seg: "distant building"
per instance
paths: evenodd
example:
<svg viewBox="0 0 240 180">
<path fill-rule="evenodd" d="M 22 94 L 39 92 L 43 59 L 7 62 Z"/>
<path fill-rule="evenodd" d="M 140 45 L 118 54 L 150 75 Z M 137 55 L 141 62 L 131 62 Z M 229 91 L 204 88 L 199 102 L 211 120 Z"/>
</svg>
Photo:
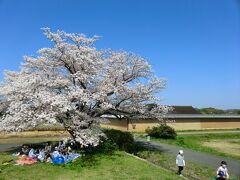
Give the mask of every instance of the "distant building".
<svg viewBox="0 0 240 180">
<path fill-rule="evenodd" d="M 196 110 L 196 109 L 191 106 L 171 106 L 175 109 L 171 112 L 169 113 L 172 114 L 202 114 Z"/>
<path fill-rule="evenodd" d="M 233 129 L 240 128 L 240 115 L 230 115 L 226 114 L 222 115 L 216 114 L 218 115 L 210 114 L 211 115 L 205 114 L 201 114 L 197 111 L 191 106 L 174 106 L 174 111 L 166 115 L 165 121 L 172 127 L 177 130 L 192 130 L 215 129 Z M 113 117 L 109 117 L 110 123 L 102 125 L 104 127 L 113 128 L 126 131 L 140 132 L 144 132 L 148 128 L 159 125 L 159 121 L 157 119 L 153 119 L 140 117 L 136 119 L 128 120 L 124 119 L 120 120 Z"/>
</svg>

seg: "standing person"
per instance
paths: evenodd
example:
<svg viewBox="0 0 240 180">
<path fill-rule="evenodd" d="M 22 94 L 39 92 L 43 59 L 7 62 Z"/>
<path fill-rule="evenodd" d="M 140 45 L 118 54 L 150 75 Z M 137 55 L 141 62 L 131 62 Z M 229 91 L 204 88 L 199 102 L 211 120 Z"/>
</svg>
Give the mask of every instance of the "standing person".
<svg viewBox="0 0 240 180">
<path fill-rule="evenodd" d="M 178 173 L 181 177 L 182 175 L 182 170 L 183 170 L 185 166 L 185 162 L 183 154 L 183 150 L 179 150 L 179 152 L 176 158 L 176 164 L 178 167 Z"/>
<path fill-rule="evenodd" d="M 226 165 L 227 167 L 227 163 L 224 161 L 222 161 L 220 166 L 217 171 L 217 180 L 224 180 L 229 179 L 229 176 L 228 171 Z"/>
<path fill-rule="evenodd" d="M 45 145 L 44 152 L 45 150 L 45 160 L 48 160 L 46 159 L 51 158 L 51 155 L 52 147 L 50 143 L 51 142 L 47 142 Z"/>
</svg>

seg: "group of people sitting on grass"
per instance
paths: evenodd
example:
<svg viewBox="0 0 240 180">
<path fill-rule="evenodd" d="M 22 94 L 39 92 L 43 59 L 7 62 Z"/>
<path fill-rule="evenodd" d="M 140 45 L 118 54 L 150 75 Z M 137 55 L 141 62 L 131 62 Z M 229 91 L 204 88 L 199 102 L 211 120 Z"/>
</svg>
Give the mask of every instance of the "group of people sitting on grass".
<svg viewBox="0 0 240 180">
<path fill-rule="evenodd" d="M 43 162 L 50 162 L 56 164 L 61 164 L 70 162 L 74 160 L 80 156 L 80 154 L 72 152 L 71 144 L 68 144 L 64 141 L 60 141 L 56 147 L 55 145 L 54 149 L 50 143 L 46 143 L 44 147 L 38 148 L 31 147 L 28 145 L 22 145 L 21 150 L 19 153 L 13 155 L 20 156 L 20 158 L 16 161 L 16 163 L 21 165 L 24 164 L 32 164 L 38 162 L 38 161 Z"/>
</svg>

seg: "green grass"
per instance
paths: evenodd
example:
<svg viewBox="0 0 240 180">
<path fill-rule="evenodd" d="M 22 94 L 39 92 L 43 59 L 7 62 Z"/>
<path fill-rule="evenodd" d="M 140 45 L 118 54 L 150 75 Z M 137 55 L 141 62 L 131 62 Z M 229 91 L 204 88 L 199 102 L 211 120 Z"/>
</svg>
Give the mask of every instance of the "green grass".
<svg viewBox="0 0 240 180">
<path fill-rule="evenodd" d="M 177 167 L 175 165 L 175 156 L 170 154 L 152 150 L 141 150 L 143 151 L 139 151 L 137 155 L 142 158 L 146 159 L 146 160 L 170 170 L 175 171 L 177 171 Z M 210 179 L 215 180 L 216 174 L 216 169 L 214 169 L 211 167 L 204 165 L 194 163 L 190 161 L 186 161 L 186 166 L 183 171 L 183 175 L 189 179 Z M 231 180 L 235 180 L 240 179 L 232 175 Z"/>
<path fill-rule="evenodd" d="M 137 153 L 138 156 L 147 160 L 157 165 L 159 165 L 165 168 L 176 172 L 177 171 L 177 167 L 175 165 L 175 159 L 176 157 L 167 153 L 163 153 L 158 151 L 151 150 L 153 151 L 148 150 L 144 150 Z M 210 167 L 201 165 L 187 161 L 186 166 L 184 169 L 183 174 L 184 176 L 189 178 L 190 179 L 210 179 L 215 176 L 216 170 Z"/>
<path fill-rule="evenodd" d="M 1 180 L 16 180 L 21 179 L 28 180 L 32 179 L 36 180 L 43 179 L 45 180 L 50 179 L 62 180 L 75 179 L 95 179 L 99 180 L 104 179 L 140 179 L 145 180 L 166 179 L 177 179 L 177 176 L 172 172 L 164 170 L 130 156 L 127 155 L 123 152 L 117 152 L 112 155 L 95 155 L 85 164 L 78 161 L 72 164 L 66 165 L 54 165 L 46 163 L 38 163 L 33 165 L 29 165 L 21 166 L 14 165 L 13 157 L 6 153 L 0 153 L 0 170 L 1 168 L 0 177 Z M 4 164 L 5 162 L 11 162 L 5 166 Z"/>
<path fill-rule="evenodd" d="M 234 139 L 240 139 L 240 133 L 228 133 L 230 134 L 224 133 L 220 133 L 222 134 L 194 134 L 178 135 L 176 139 L 175 140 L 171 139 L 163 139 L 151 138 L 152 141 L 169 144 L 179 146 L 181 147 L 190 149 L 201 152 L 205 152 L 211 154 L 217 155 L 225 157 L 229 157 L 235 159 L 240 159 L 240 156 L 229 154 L 227 154 L 223 152 L 221 152 L 213 148 L 204 146 L 203 145 L 204 142 L 210 142 L 211 140 L 215 140 Z M 139 135 L 139 137 L 144 138 L 145 138 L 144 135 Z"/>
</svg>

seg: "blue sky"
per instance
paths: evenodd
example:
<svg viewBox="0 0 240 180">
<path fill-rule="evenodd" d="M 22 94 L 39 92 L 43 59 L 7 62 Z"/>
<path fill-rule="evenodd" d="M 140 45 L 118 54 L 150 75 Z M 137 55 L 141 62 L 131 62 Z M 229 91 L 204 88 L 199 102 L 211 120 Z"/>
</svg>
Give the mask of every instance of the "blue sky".
<svg viewBox="0 0 240 180">
<path fill-rule="evenodd" d="M 39 48 L 49 46 L 49 42 L 45 38 L 40 29 L 42 27 L 49 27 L 53 30 L 61 29 L 68 32 L 75 32 L 84 33 L 89 36 L 97 34 L 103 38 L 97 43 L 97 48 L 111 48 L 115 50 L 122 49 L 136 53 L 147 58 L 152 65 L 157 75 L 168 79 L 168 84 L 166 89 L 160 94 L 163 98 L 163 103 L 171 105 L 191 105 L 195 107 L 209 107 L 209 106 L 226 109 L 231 108 L 240 108 L 240 2 L 232 0 L 132 0 L 87 0 L 83 1 L 79 0 L 43 0 L 39 1 L 15 0 L 0 0 L 0 80 L 3 80 L 3 72 L 5 69 L 12 70 L 18 70 L 21 62 L 23 62 L 22 55 L 34 55 Z"/>
</svg>

